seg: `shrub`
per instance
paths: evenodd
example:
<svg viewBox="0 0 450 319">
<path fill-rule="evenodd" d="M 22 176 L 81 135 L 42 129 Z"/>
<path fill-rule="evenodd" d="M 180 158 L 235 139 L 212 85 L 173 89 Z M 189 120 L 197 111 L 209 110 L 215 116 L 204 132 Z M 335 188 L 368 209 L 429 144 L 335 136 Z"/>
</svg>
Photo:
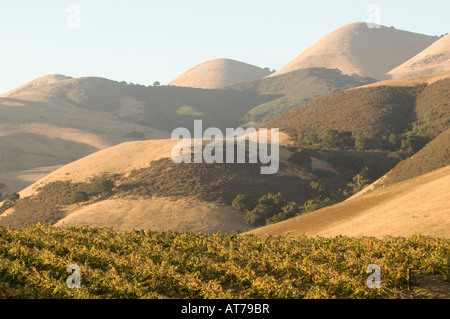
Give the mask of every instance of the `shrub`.
<svg viewBox="0 0 450 319">
<path fill-rule="evenodd" d="M 86 192 L 82 191 L 74 191 L 71 195 L 70 203 L 73 204 L 83 202 L 85 202 L 89 200 L 89 196 Z"/>
<path fill-rule="evenodd" d="M 308 145 L 311 145 L 318 144 L 320 141 L 318 134 L 314 133 L 310 133 L 304 137 L 303 142 Z"/>
<path fill-rule="evenodd" d="M 114 182 L 108 179 L 101 178 L 96 180 L 91 184 L 91 185 L 89 193 L 90 196 L 103 195 L 105 195 L 110 194 L 115 186 Z"/>
<path fill-rule="evenodd" d="M 286 206 L 282 207 L 282 211 L 279 213 L 267 219 L 266 220 L 266 225 L 267 225 L 283 221 L 297 216 L 302 214 L 305 211 L 294 202 L 289 202 Z"/>
<path fill-rule="evenodd" d="M 9 194 L 5 194 L 3 197 L 5 204 L 13 204 L 19 200 L 20 199 L 20 195 L 17 193 L 11 193 Z"/>
<path fill-rule="evenodd" d="M 368 178 L 366 178 L 366 177 L 368 169 L 366 166 L 360 173 L 353 177 L 353 181 L 347 184 L 349 188 L 349 193 L 352 194 L 356 194 L 370 184 L 370 182 Z"/>
<path fill-rule="evenodd" d="M 321 197 L 317 197 L 309 200 L 304 203 L 303 207 L 303 211 L 306 213 L 312 212 L 327 206 L 331 205 L 332 203 L 329 198 L 322 199 Z"/>
<path fill-rule="evenodd" d="M 310 181 L 310 186 L 314 195 L 316 196 L 327 195 L 329 194 L 329 189 L 326 183 L 325 184 L 322 180 L 316 179 L 314 179 Z"/>
</svg>

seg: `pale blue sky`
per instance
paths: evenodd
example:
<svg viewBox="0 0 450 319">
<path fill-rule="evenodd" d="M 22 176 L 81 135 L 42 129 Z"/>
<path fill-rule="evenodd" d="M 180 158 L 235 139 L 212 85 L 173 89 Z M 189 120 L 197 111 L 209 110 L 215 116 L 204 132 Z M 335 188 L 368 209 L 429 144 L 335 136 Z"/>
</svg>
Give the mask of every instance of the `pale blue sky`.
<svg viewBox="0 0 450 319">
<path fill-rule="evenodd" d="M 126 1 L 62 0 L 0 0 L 0 93 L 4 92 L 35 78 L 48 74 L 58 73 L 74 77 L 95 76 L 147 85 L 157 80 L 164 84 L 198 63 L 217 58 L 230 58 L 263 67 L 279 69 L 326 34 L 347 23 L 368 21 L 367 6 L 376 3 L 381 9 L 381 24 L 428 35 L 439 35 L 450 31 L 450 0 L 411 1 L 401 0 L 390 1 L 378 0 L 343 0 L 339 1 L 325 0 L 304 1 L 294 0 L 130 0 Z M 70 15 L 67 11 L 69 4 L 77 4 L 81 11 L 80 28 L 69 28 L 66 23 Z"/>
</svg>

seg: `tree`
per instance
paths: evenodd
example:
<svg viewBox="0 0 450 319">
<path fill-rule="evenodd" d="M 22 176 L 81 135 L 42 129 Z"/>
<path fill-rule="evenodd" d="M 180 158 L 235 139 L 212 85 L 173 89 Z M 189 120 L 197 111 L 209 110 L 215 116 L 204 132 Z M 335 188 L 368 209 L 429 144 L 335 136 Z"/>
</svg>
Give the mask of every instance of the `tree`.
<svg viewBox="0 0 450 319">
<path fill-rule="evenodd" d="M 244 194 L 240 194 L 233 200 L 232 205 L 232 207 L 239 211 L 244 212 L 251 210 L 252 206 L 252 204 L 249 196 L 248 196 Z"/>
<path fill-rule="evenodd" d="M 357 137 L 355 140 L 355 149 L 361 151 L 365 150 L 369 150 L 371 148 L 372 144 L 370 139 L 366 137 Z"/>
<path fill-rule="evenodd" d="M 9 204 L 8 205 L 16 203 L 20 198 L 20 195 L 17 193 L 12 193 L 8 194 L 5 194 L 3 197 L 5 204 Z"/>
<path fill-rule="evenodd" d="M 156 87 L 160 86 L 160 82 L 159 81 L 155 81 L 153 84 L 154 87 Z"/>
<path fill-rule="evenodd" d="M 114 182 L 108 179 L 103 178 L 99 178 L 92 183 L 90 187 L 89 195 L 93 196 L 100 195 L 105 195 L 110 194 L 115 186 Z"/>
<path fill-rule="evenodd" d="M 350 147 L 354 146 L 354 140 L 352 137 L 352 132 L 348 131 L 340 131 L 332 129 L 328 129 L 330 130 L 327 130 L 322 138 L 322 147 L 326 149 L 331 149 L 343 147 Z"/>
<path fill-rule="evenodd" d="M 282 211 L 279 213 L 267 219 L 266 220 L 266 225 L 267 225 L 283 221 L 284 220 L 292 218 L 302 214 L 304 212 L 302 208 L 298 206 L 295 202 L 291 202 L 286 205 L 282 207 Z"/>
<path fill-rule="evenodd" d="M 308 153 L 308 152 L 300 148 L 294 153 L 292 153 L 288 160 L 290 162 L 298 165 L 305 166 L 309 166 L 309 165 L 311 162 L 311 157 Z"/>
<path fill-rule="evenodd" d="M 83 202 L 85 202 L 89 200 L 89 196 L 86 192 L 82 191 L 74 191 L 71 195 L 70 203 L 73 204 Z"/>
<path fill-rule="evenodd" d="M 314 133 L 310 133 L 304 137 L 303 142 L 307 144 L 308 145 L 313 145 L 319 143 L 320 141 L 318 134 Z"/>
<path fill-rule="evenodd" d="M 319 209 L 330 205 L 331 203 L 329 198 L 322 199 L 321 197 L 316 197 L 318 198 L 314 198 L 310 199 L 304 203 L 303 208 L 304 213 L 307 213 L 315 211 Z"/>
<path fill-rule="evenodd" d="M 274 194 L 270 193 L 263 196 L 259 199 L 257 204 L 254 209 L 250 211 L 246 214 L 244 218 L 247 224 L 255 226 L 261 226 L 265 225 L 267 219 L 277 214 L 282 211 L 282 207 L 285 205 L 285 201 L 284 196 L 280 193 Z"/>
<path fill-rule="evenodd" d="M 329 191 L 327 184 L 322 181 L 323 180 L 318 179 L 314 179 L 310 181 L 310 186 L 312 191 L 314 195 L 315 196 L 328 195 Z"/>
<path fill-rule="evenodd" d="M 352 195 L 357 193 L 369 185 L 370 182 L 368 178 L 366 178 L 367 173 L 369 168 L 365 167 L 360 173 L 353 177 L 352 182 L 348 183 L 347 185 L 350 189 L 349 191 Z"/>
</svg>

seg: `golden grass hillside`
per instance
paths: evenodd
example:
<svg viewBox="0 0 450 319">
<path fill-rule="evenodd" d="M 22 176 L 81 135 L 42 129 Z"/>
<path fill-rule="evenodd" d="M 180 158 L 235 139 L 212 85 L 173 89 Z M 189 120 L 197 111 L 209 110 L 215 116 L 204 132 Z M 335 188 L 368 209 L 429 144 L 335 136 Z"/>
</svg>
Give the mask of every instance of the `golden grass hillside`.
<svg viewBox="0 0 450 319">
<path fill-rule="evenodd" d="M 401 65 L 387 73 L 395 78 L 400 78 L 424 75 L 444 72 L 446 71 L 450 71 L 450 36 L 446 35 L 418 54 Z"/>
<path fill-rule="evenodd" d="M 239 120 L 249 109 L 274 98 L 268 95 L 263 96 L 255 92 L 240 92 L 220 90 L 205 90 L 169 87 L 151 87 L 107 80 L 102 78 L 72 78 L 61 75 L 48 75 L 29 82 L 0 96 L 0 182 L 6 186 L 1 193 L 17 191 L 29 185 L 50 168 L 64 165 L 99 150 L 128 141 L 168 138 L 171 130 L 177 127 L 192 127 L 194 118 L 200 113 L 205 125 L 217 127 L 236 127 L 243 121 Z M 36 174 L 28 174 L 30 170 L 39 172 Z M 181 112 L 184 108 L 191 112 Z"/>
<path fill-rule="evenodd" d="M 48 222 L 58 226 L 67 225 L 86 225 L 102 227 L 113 227 L 121 230 L 138 229 L 150 229 L 154 231 L 175 231 L 184 232 L 193 231 L 206 233 L 243 231 L 253 228 L 245 223 L 243 214 L 232 209 L 231 202 L 240 193 L 247 193 L 255 200 L 268 193 L 282 192 L 291 200 L 307 200 L 301 190 L 302 180 L 310 175 L 287 161 L 290 153 L 285 147 L 281 148 L 281 165 L 279 173 L 272 175 L 260 175 L 260 164 L 174 164 L 170 158 L 171 150 L 177 141 L 167 140 L 151 140 L 124 143 L 95 153 L 58 169 L 19 193 L 21 198 L 18 204 L 0 216 L 0 224 L 16 227 L 39 222 Z M 105 198 L 95 198 L 82 204 L 70 204 L 70 196 L 73 191 L 89 189 L 89 183 L 98 176 L 104 176 L 114 180 L 116 187 L 114 193 Z"/>
<path fill-rule="evenodd" d="M 370 76 L 380 78 L 386 78 L 385 74 L 414 56 L 434 43 L 439 38 L 382 26 L 379 28 L 369 28 L 366 23 L 359 22 L 346 25 L 330 33 L 315 44 L 303 52 L 296 58 L 277 72 L 269 76 L 276 76 L 285 73 L 304 68 L 317 67 L 323 67 L 331 69 L 337 68 L 346 74 L 358 74 L 364 76 Z"/>
<path fill-rule="evenodd" d="M 176 86 L 209 89 L 216 89 L 226 87 L 236 83 L 255 80 L 263 78 L 271 74 L 270 69 L 264 69 L 245 63 L 229 59 L 225 59 L 221 58 L 204 62 L 195 66 L 178 77 L 169 83 L 170 86 Z"/>
</svg>

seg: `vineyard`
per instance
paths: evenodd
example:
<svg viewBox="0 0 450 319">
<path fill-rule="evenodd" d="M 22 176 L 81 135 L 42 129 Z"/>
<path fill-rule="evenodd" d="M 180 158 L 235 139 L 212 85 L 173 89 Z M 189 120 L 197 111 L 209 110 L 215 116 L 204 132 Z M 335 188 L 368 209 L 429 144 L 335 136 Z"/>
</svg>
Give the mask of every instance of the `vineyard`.
<svg viewBox="0 0 450 319">
<path fill-rule="evenodd" d="M 43 223 L 14 230 L 0 227 L 0 297 L 5 298 L 226 298 L 284 298 L 398 298 L 394 292 L 405 293 L 407 288 L 407 269 L 438 276 L 448 282 L 449 276 L 448 258 L 450 249 L 450 240 L 418 236 L 406 239 L 387 237 L 383 239 L 367 238 L 358 239 L 343 237 L 330 238 L 286 237 L 264 237 L 221 233 L 210 235 L 187 233 L 154 233 L 147 231 L 118 232 L 113 230 L 83 227 L 57 228 Z M 366 286 L 367 268 L 371 264 L 378 264 L 381 270 L 381 289 L 370 289 Z M 81 288 L 69 289 L 66 282 L 68 277 L 67 268 L 71 264 L 79 265 L 81 272 Z"/>
</svg>

